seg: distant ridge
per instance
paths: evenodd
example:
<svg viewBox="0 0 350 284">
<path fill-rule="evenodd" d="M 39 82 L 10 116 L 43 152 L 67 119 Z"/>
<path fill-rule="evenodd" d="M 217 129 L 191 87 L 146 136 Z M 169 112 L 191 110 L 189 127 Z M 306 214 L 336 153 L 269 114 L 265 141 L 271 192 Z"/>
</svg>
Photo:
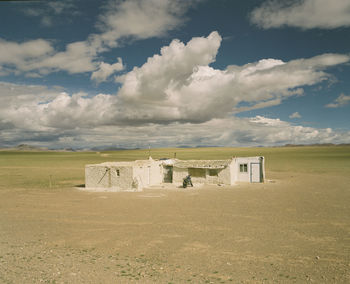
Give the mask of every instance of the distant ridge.
<svg viewBox="0 0 350 284">
<path fill-rule="evenodd" d="M 279 147 L 328 147 L 333 146 L 337 147 L 342 146 L 350 146 L 350 143 L 335 144 L 331 143 L 316 143 L 314 144 L 286 144 Z"/>
<path fill-rule="evenodd" d="M 223 146 L 219 146 L 207 145 L 198 145 L 194 147 L 197 148 L 218 148 Z"/>
<path fill-rule="evenodd" d="M 22 151 L 48 151 L 49 149 L 45 147 L 32 146 L 27 144 L 21 144 L 11 149 Z"/>
<path fill-rule="evenodd" d="M 127 148 L 111 146 L 103 146 L 99 147 L 93 147 L 87 150 L 96 151 L 112 151 L 129 150 L 138 150 L 141 148 Z"/>
<path fill-rule="evenodd" d="M 179 145 L 181 146 L 176 146 L 176 148 L 217 148 L 222 147 L 224 146 L 220 146 L 206 145 L 201 145 L 193 146 L 183 145 Z"/>
<path fill-rule="evenodd" d="M 57 152 L 74 152 L 97 151 L 111 151 L 134 150 L 139 150 L 143 148 L 127 148 L 112 146 L 105 146 L 86 148 L 82 149 L 82 148 L 73 149 L 75 148 L 67 148 L 55 149 L 44 147 L 34 146 L 26 144 L 21 144 L 14 147 L 0 148 L 0 151 L 19 151 L 38 152 L 42 151 Z M 331 143 L 317 143 L 313 144 L 288 144 L 277 146 L 250 146 L 249 148 L 254 147 L 252 148 L 258 147 L 265 148 L 294 147 L 350 147 L 350 143 L 335 144 Z M 222 146 L 202 145 L 192 146 L 182 145 L 175 148 L 216 148 L 220 147 L 229 148 L 235 146 Z"/>
<path fill-rule="evenodd" d="M 24 151 L 33 152 L 47 151 L 54 152 L 71 152 L 75 151 L 75 150 L 71 148 L 57 149 L 50 149 L 46 147 L 42 147 L 25 144 L 21 144 L 15 147 L 4 148 L 0 148 L 0 151 L 21 151 L 26 152 Z"/>
</svg>

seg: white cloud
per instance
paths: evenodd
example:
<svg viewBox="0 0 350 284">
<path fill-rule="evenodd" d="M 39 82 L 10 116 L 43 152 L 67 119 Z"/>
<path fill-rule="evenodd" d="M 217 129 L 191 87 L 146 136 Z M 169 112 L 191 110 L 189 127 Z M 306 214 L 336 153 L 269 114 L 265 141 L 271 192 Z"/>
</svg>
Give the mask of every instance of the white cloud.
<svg viewBox="0 0 350 284">
<path fill-rule="evenodd" d="M 203 83 L 214 76 L 226 76 L 219 70 L 212 69 L 207 65 L 214 61 L 221 41 L 221 37 L 217 32 L 213 32 L 206 38 L 194 38 L 186 45 L 178 40 L 173 40 L 170 45 L 162 48 L 160 55 L 155 55 L 147 60 L 145 64 L 139 68 L 137 66 L 123 77 L 119 78 L 123 85 L 118 95 L 125 101 L 139 104 L 160 106 L 159 112 L 163 106 L 165 111 L 159 116 L 167 116 L 173 119 L 180 115 L 179 106 L 186 107 L 186 103 L 192 100 L 191 96 L 184 94 L 182 98 L 180 94 L 182 88 L 186 87 L 191 81 L 195 80 L 194 76 L 203 77 Z M 210 90 L 206 90 L 206 94 Z M 205 89 L 205 86 L 200 87 Z"/>
<path fill-rule="evenodd" d="M 343 93 L 336 99 L 335 99 L 334 103 L 330 103 L 324 106 L 330 108 L 335 108 L 342 107 L 350 103 L 350 96 L 344 95 Z"/>
<path fill-rule="evenodd" d="M 117 62 L 113 64 L 109 64 L 104 62 L 101 62 L 98 70 L 92 73 L 91 78 L 93 80 L 94 80 L 99 83 L 107 80 L 108 76 L 109 77 L 116 72 L 119 71 L 123 70 L 125 68 L 123 64 L 122 59 L 119 57 L 118 56 Z"/>
<path fill-rule="evenodd" d="M 0 39 L 0 64 L 8 64 L 13 65 L 19 69 L 23 69 L 25 64 L 43 58 L 52 53 L 54 49 L 49 41 L 41 39 L 32 40 L 20 43 L 13 42 Z"/>
<path fill-rule="evenodd" d="M 24 73 L 26 76 L 31 77 L 64 70 L 70 74 L 96 71 L 95 70 L 101 67 L 104 71 L 98 72 L 99 76 L 102 76 L 102 72 L 108 72 L 112 67 L 115 72 L 120 68 L 120 63 L 113 64 L 113 67 L 108 66 L 104 63 L 97 60 L 97 49 L 89 43 L 91 42 L 83 41 L 67 44 L 65 50 L 61 51 L 54 50 L 51 42 L 41 39 L 26 41 L 28 42 L 18 43 L 11 41 L 0 40 L 0 66 L 5 70 L 3 75 L 12 74 L 10 73 L 19 74 Z"/>
<path fill-rule="evenodd" d="M 123 110 L 129 105 L 120 105 L 116 96 L 100 94 L 93 97 L 88 97 L 82 93 L 74 94 L 70 96 L 59 88 L 51 89 L 42 86 L 28 85 L 19 85 L 7 83 L 0 83 L 0 93 L 3 99 L 0 108 L 0 136 L 1 146 L 9 146 L 24 143 L 42 146 L 71 147 L 89 147 L 99 145 L 110 145 L 122 147 L 144 147 L 150 143 L 153 147 L 190 145 L 188 146 L 207 145 L 236 146 L 280 145 L 288 143 L 300 144 L 315 143 L 349 143 L 350 133 L 328 129 L 320 129 L 291 124 L 282 120 L 258 116 L 251 118 L 240 118 L 234 117 L 214 118 L 202 123 L 178 122 L 170 122 L 166 124 L 152 123 L 134 124 L 135 120 L 129 120 Z"/>
<path fill-rule="evenodd" d="M 271 119 L 259 116 L 250 120 L 261 127 L 255 129 L 255 134 L 259 141 L 264 141 L 263 143 L 264 145 L 285 144 L 302 144 L 325 143 L 349 143 L 349 131 L 347 132 L 334 131 L 329 128 L 323 129 L 319 129 L 310 127 L 298 126 L 291 125 L 290 123 L 276 119 Z M 265 132 L 266 136 L 264 138 L 263 136 Z M 251 130 L 253 128 L 247 128 Z"/>
<path fill-rule="evenodd" d="M 286 26 L 296 27 L 304 29 L 318 28 L 331 29 L 341 27 L 350 27 L 350 2 L 347 0 L 315 0 L 285 1 L 269 0 L 264 2 L 261 6 L 253 10 L 250 16 L 251 21 L 255 24 L 265 29 Z"/>
<path fill-rule="evenodd" d="M 184 15 L 191 6 L 200 0 L 130 0 L 126 1 L 110 0 L 105 8 L 106 12 L 100 16 L 100 20 L 98 26 L 102 32 L 100 35 L 101 40 L 108 46 L 116 47 L 118 39 L 125 37 L 130 37 L 136 39 L 142 39 L 154 37 L 164 36 L 168 31 L 173 30 L 183 25 L 185 20 Z"/>
<path fill-rule="evenodd" d="M 96 52 L 94 49 L 85 42 L 75 42 L 67 45 L 65 51 L 55 51 L 50 41 L 42 39 L 32 40 L 21 43 L 18 43 L 11 41 L 0 40 L 0 65 L 6 70 L 7 74 L 12 73 L 18 74 L 21 73 L 30 73 L 35 72 L 41 74 L 45 74 L 61 70 L 67 71 L 69 73 L 78 73 L 91 71 L 95 70 L 98 64 L 95 60 Z"/>
<path fill-rule="evenodd" d="M 1 113 L 7 109 L 12 107 L 17 108 L 23 105 L 31 105 L 36 106 L 40 103 L 47 102 L 53 100 L 56 96 L 62 92 L 62 87 L 57 86 L 52 88 L 51 89 L 45 86 L 37 85 L 23 85 L 5 82 L 0 82 L 0 90 L 1 102 L 0 107 Z"/>
<path fill-rule="evenodd" d="M 27 67 L 34 70 L 37 69 L 46 73 L 51 72 L 62 70 L 66 71 L 69 73 L 79 73 L 92 71 L 96 69 L 98 63 L 95 60 L 96 52 L 86 41 L 81 41 L 68 44 L 65 51 L 58 52 L 40 61 L 34 63 Z"/>
<path fill-rule="evenodd" d="M 280 119 L 276 119 L 268 118 L 263 116 L 259 116 L 259 115 L 255 117 L 250 119 L 251 122 L 264 125 L 275 127 L 283 127 L 289 125 L 288 122 L 281 121 Z"/>
<path fill-rule="evenodd" d="M 90 77 L 98 82 L 104 80 L 116 71 L 120 71 L 121 66 L 118 62 L 112 65 L 99 61 L 98 55 L 115 47 L 125 38 L 130 38 L 136 40 L 162 36 L 168 32 L 181 26 L 185 20 L 185 14 L 190 7 L 200 0 L 128 0 L 124 1 L 110 0 L 101 15 L 98 24 L 101 33 L 92 34 L 84 41 L 73 42 L 66 45 L 64 50 L 56 50 L 49 41 L 42 39 L 33 40 L 21 43 L 7 41 L 0 39 L 0 75 L 17 74 L 27 74 L 31 77 L 46 74 L 63 70 L 71 74 L 89 72 L 96 72 Z M 28 9 L 26 13 L 35 16 L 40 16 L 46 25 L 51 25 L 52 17 L 47 15 L 45 11 L 50 10 L 50 14 L 60 15 L 69 11 L 76 12 L 72 1 L 50 1 L 42 8 Z"/>
<path fill-rule="evenodd" d="M 1 99 L 0 110 L 0 123 L 11 125 L 15 132 L 19 132 L 20 133 L 27 130 L 27 129 L 36 131 L 48 129 L 41 124 L 38 111 L 41 104 L 45 104 L 55 99 L 62 91 L 61 87 L 52 88 L 50 89 L 44 86 L 36 85 L 21 85 L 10 83 L 0 82 L 0 95 Z"/>
<path fill-rule="evenodd" d="M 194 38 L 186 44 L 176 40 L 172 41 L 170 45 L 162 48 L 160 54 L 149 58 L 145 64 L 118 78 L 119 82 L 123 84 L 118 94 L 122 101 L 128 104 L 129 118 L 132 117 L 136 120 L 166 122 L 176 120 L 180 121 L 201 122 L 215 118 L 224 117 L 233 112 L 237 112 L 279 104 L 284 99 L 290 96 L 303 94 L 302 86 L 313 85 L 331 78 L 324 70 L 328 67 L 347 62 L 350 58 L 346 55 L 332 54 L 326 54 L 307 59 L 300 59 L 287 62 L 274 59 L 265 59 L 242 66 L 231 65 L 224 70 L 215 69 L 209 66 L 214 61 L 221 42 L 221 37 L 217 32 L 213 32 L 208 37 Z"/>
<path fill-rule="evenodd" d="M 31 128 L 20 131 L 11 127 L 4 127 L 0 134 L 2 145 L 13 145 L 24 143 L 45 146 L 49 146 L 53 144 L 57 147 L 86 147 L 108 145 L 131 148 L 136 147 L 144 147 L 150 144 L 154 147 L 175 146 L 187 145 L 192 146 L 214 145 L 227 146 L 248 146 L 271 145 L 282 145 L 290 143 L 297 144 L 324 143 L 348 143 L 350 132 L 334 131 L 330 129 L 319 129 L 292 125 L 284 121 L 259 116 L 254 118 L 239 118 L 233 117 L 221 119 L 215 119 L 202 123 L 183 123 L 175 122 L 165 125 L 154 124 L 138 125 L 127 127 L 120 125 L 107 125 L 101 126 L 91 125 L 87 127 L 65 128 L 47 128 L 43 130 Z"/>
<path fill-rule="evenodd" d="M 301 115 L 297 112 L 292 113 L 289 117 L 289 118 L 293 119 L 294 118 L 301 118 Z"/>
<path fill-rule="evenodd" d="M 290 96 L 302 94 L 302 85 L 313 85 L 329 78 L 328 74 L 323 71 L 326 67 L 343 63 L 349 60 L 348 56 L 333 54 L 327 54 L 307 59 L 294 60 L 289 62 L 273 59 L 267 59 L 241 66 L 229 66 L 224 70 L 215 69 L 209 66 L 214 61 L 221 42 L 221 37 L 217 32 L 213 32 L 207 37 L 197 37 L 185 44 L 177 40 L 172 41 L 169 46 L 162 47 L 160 54 L 149 58 L 145 64 L 132 70 L 119 78 L 122 86 L 117 95 L 101 94 L 90 98 L 85 94 L 59 94 L 52 100 L 36 105 L 19 105 L 15 109 L 9 108 L 2 114 L 7 113 L 7 118 L 25 115 L 32 121 L 38 121 L 32 125 L 61 129 L 105 125 L 119 125 L 132 126 L 149 123 L 164 124 L 175 122 L 201 123 L 214 119 L 225 118 L 237 112 L 277 105 Z M 95 75 L 94 79 L 104 79 L 122 65 L 113 66 L 119 62 L 111 65 L 101 65 L 101 69 Z"/>
<path fill-rule="evenodd" d="M 40 124 L 46 127 L 51 127 L 59 129 L 73 129 L 83 127 L 87 128 L 91 127 L 111 124 L 118 111 L 115 109 L 116 97 L 109 95 L 99 94 L 90 98 L 86 97 L 87 94 L 83 93 L 78 93 L 71 96 L 65 93 L 62 93 L 49 103 L 40 105 L 37 109 L 37 114 L 40 115 Z M 117 125 L 117 122 L 113 123 Z"/>
<path fill-rule="evenodd" d="M 300 59 L 286 62 L 276 59 L 265 59 L 241 66 L 230 65 L 225 70 L 215 69 L 209 65 L 215 60 L 221 41 L 220 34 L 213 32 L 207 37 L 195 37 L 186 44 L 176 40 L 161 49 L 161 53 L 149 58 L 144 65 L 135 68 L 117 79 L 123 84 L 117 95 L 101 94 L 93 96 L 84 93 L 68 94 L 59 89 L 50 89 L 39 86 L 24 86 L 0 82 L 0 96 L 4 99 L 0 107 L 0 125 L 5 131 L 1 133 L 0 140 L 10 144 L 20 140 L 24 142 L 34 140 L 43 143 L 50 140 L 55 141 L 60 137 L 66 137 L 60 143 L 71 141 L 77 145 L 83 145 L 82 139 L 86 139 L 90 145 L 95 141 L 100 144 L 104 141 L 119 141 L 131 147 L 131 141 L 153 141 L 167 145 L 181 144 L 198 145 L 269 145 L 289 143 L 313 143 L 318 141 L 338 143 L 347 141 L 350 133 L 291 125 L 286 122 L 259 116 L 251 119 L 242 119 L 232 116 L 236 112 L 278 104 L 290 96 L 303 94 L 302 87 L 318 83 L 333 78 L 324 71 L 328 67 L 338 65 L 349 61 L 349 55 L 325 54 L 307 59 Z M 108 68 L 106 73 L 100 74 L 101 78 L 109 75 Z M 54 68 L 44 61 L 46 68 Z M 113 63 L 108 66 L 114 70 Z"/>
</svg>

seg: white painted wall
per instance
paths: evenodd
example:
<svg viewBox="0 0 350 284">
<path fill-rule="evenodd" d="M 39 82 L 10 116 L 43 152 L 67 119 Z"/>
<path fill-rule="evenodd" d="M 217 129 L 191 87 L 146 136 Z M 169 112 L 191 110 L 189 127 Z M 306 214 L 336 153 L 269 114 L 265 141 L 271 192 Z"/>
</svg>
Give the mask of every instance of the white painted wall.
<svg viewBox="0 0 350 284">
<path fill-rule="evenodd" d="M 111 187 L 113 188 L 117 188 L 120 190 L 130 190 L 134 187 L 132 186 L 133 180 L 133 170 L 132 166 L 112 166 L 110 167 L 111 181 Z M 118 177 L 117 171 L 119 171 L 119 175 Z"/>
<path fill-rule="evenodd" d="M 218 169 L 216 170 L 217 174 L 217 176 L 210 176 L 210 172 L 208 168 L 206 171 L 206 183 L 213 184 L 219 184 L 224 183 L 220 180 L 222 180 L 222 169 Z"/>
<path fill-rule="evenodd" d="M 150 169 L 151 173 L 150 180 L 150 185 L 158 185 L 162 183 L 163 179 L 163 167 L 160 161 L 156 161 L 152 160 L 150 164 Z"/>
<path fill-rule="evenodd" d="M 233 176 L 236 176 L 235 180 L 241 182 L 251 182 L 251 171 L 252 167 L 251 164 L 253 163 L 257 163 L 261 164 L 260 168 L 262 171 L 263 177 L 264 175 L 264 159 L 261 157 L 236 157 L 238 158 L 234 158 L 233 162 L 235 165 L 235 167 L 232 167 L 232 172 Z M 247 172 L 240 172 L 240 165 L 243 164 L 247 164 Z"/>
<path fill-rule="evenodd" d="M 218 183 L 227 185 L 231 185 L 231 177 L 230 166 L 227 166 L 227 167 L 221 170 L 219 170 L 218 181 Z"/>
<path fill-rule="evenodd" d="M 210 176 L 209 173 L 209 169 L 202 169 L 206 172 L 204 177 L 198 177 L 191 175 L 191 179 L 194 185 L 197 184 L 225 184 L 230 185 L 231 183 L 231 176 L 230 169 L 231 168 L 227 167 L 223 169 L 218 169 L 218 176 Z M 183 180 L 189 173 L 188 169 L 174 167 L 173 172 L 173 183 L 178 184 L 182 184 Z"/>
<path fill-rule="evenodd" d="M 119 162 L 105 163 L 94 165 L 86 165 L 85 170 L 85 184 L 86 188 L 108 188 L 120 190 L 131 190 L 140 191 L 145 187 L 153 185 L 160 185 L 163 181 L 164 170 L 162 161 L 157 161 L 151 159 L 142 161 L 128 162 Z M 261 167 L 263 182 L 265 177 L 264 161 L 264 157 L 238 157 L 232 159 L 232 161 L 226 168 L 218 170 L 218 176 L 209 176 L 209 169 L 204 169 L 205 175 L 201 177 L 192 176 L 192 182 L 195 184 L 201 184 L 205 183 L 212 184 L 221 184 L 232 185 L 236 182 L 251 182 L 251 163 L 260 163 Z M 173 184 L 182 184 L 183 180 L 189 173 L 188 168 L 181 168 L 173 167 Z M 247 172 L 240 172 L 240 164 L 247 164 Z M 119 171 L 119 176 L 116 172 Z"/>
<path fill-rule="evenodd" d="M 109 168 L 110 167 L 98 165 L 87 165 L 85 168 L 85 187 L 90 188 L 105 188 L 110 187 L 109 182 L 109 172 L 108 174 Z"/>
<path fill-rule="evenodd" d="M 232 185 L 236 183 L 238 177 L 237 174 L 238 174 L 237 170 L 237 166 L 236 159 L 233 159 L 229 166 L 230 176 L 230 184 Z"/>
<path fill-rule="evenodd" d="M 102 163 L 104 164 L 90 165 L 85 166 L 85 188 L 104 188 L 108 189 L 109 188 L 115 190 L 132 190 L 133 176 L 133 169 L 131 165 L 123 165 L 115 166 L 108 164 Z M 118 177 L 117 171 L 119 171 L 119 175 Z"/>
<path fill-rule="evenodd" d="M 174 167 L 173 170 L 173 183 L 178 184 L 182 184 L 183 180 L 183 178 L 185 178 L 188 174 L 188 170 L 186 169 Z"/>
<path fill-rule="evenodd" d="M 160 161 L 156 161 L 151 159 L 148 160 L 144 161 L 136 161 L 134 165 L 133 166 L 133 179 L 137 180 L 138 184 L 143 188 L 149 186 L 162 184 L 163 170 L 163 168 Z"/>
</svg>

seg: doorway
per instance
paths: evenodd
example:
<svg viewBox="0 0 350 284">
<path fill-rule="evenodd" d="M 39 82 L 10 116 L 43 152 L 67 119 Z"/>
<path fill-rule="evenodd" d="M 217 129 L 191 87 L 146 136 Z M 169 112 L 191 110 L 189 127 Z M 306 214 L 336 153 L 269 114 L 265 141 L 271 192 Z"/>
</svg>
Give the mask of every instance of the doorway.
<svg viewBox="0 0 350 284">
<path fill-rule="evenodd" d="M 164 167 L 163 182 L 166 183 L 172 183 L 173 179 L 173 166 L 166 166 Z"/>
<path fill-rule="evenodd" d="M 250 163 L 250 182 L 255 183 L 259 183 L 261 182 L 260 163 Z"/>
</svg>

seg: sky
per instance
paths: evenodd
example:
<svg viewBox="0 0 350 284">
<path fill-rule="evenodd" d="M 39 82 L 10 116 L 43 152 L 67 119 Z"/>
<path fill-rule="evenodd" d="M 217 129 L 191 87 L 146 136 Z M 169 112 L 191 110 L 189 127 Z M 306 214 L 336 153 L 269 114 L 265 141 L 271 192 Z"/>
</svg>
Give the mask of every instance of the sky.
<svg viewBox="0 0 350 284">
<path fill-rule="evenodd" d="M 50 0 L 46 1 L 0 1 L 0 147 L 11 147 L 22 144 L 52 148 L 87 149 L 97 147 L 143 148 L 194 146 L 275 146 L 289 144 L 350 143 L 350 0 L 279 0 L 100 0 Z"/>
</svg>

